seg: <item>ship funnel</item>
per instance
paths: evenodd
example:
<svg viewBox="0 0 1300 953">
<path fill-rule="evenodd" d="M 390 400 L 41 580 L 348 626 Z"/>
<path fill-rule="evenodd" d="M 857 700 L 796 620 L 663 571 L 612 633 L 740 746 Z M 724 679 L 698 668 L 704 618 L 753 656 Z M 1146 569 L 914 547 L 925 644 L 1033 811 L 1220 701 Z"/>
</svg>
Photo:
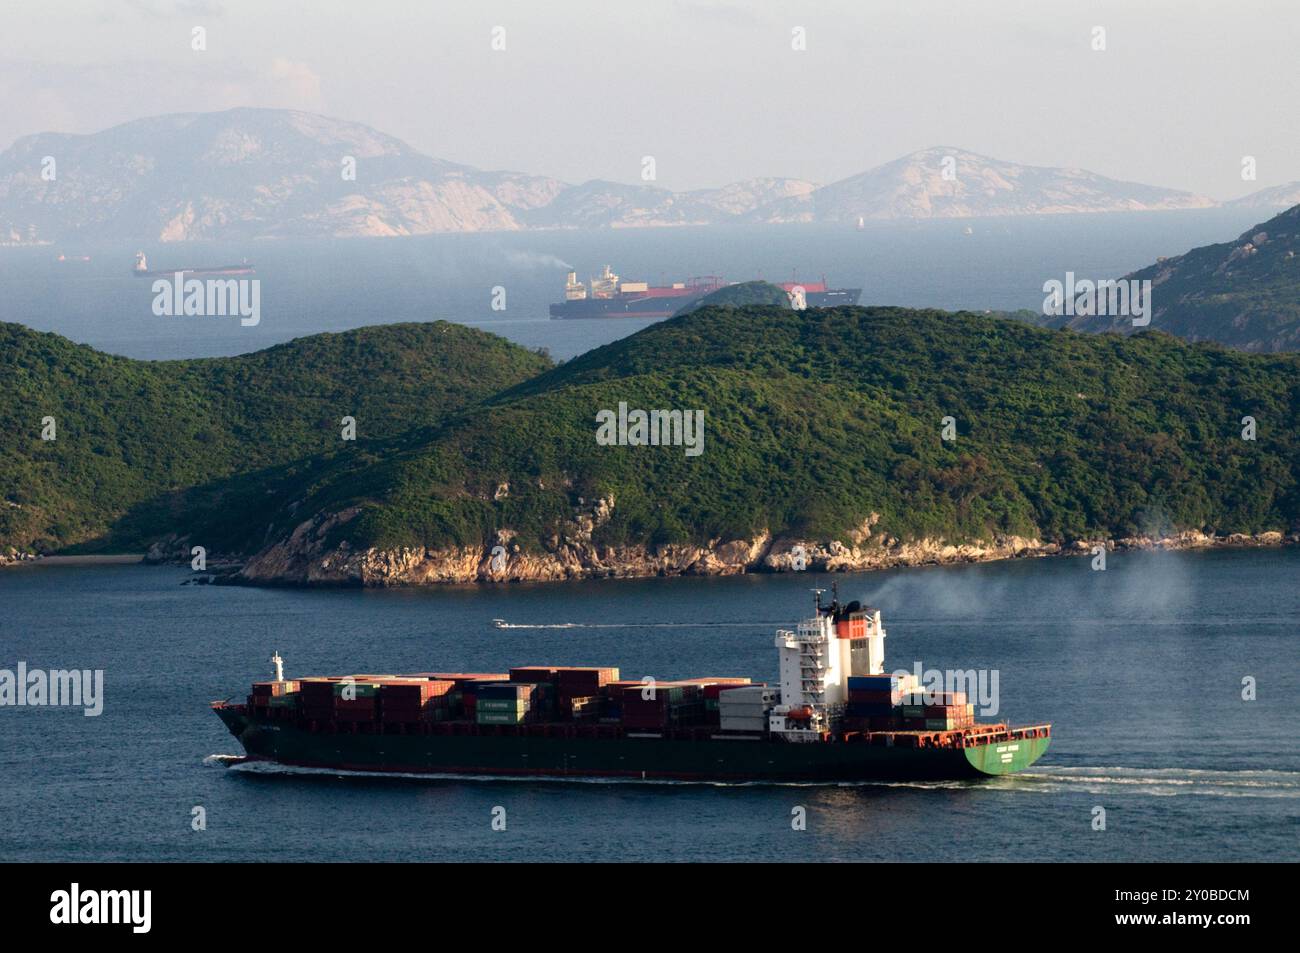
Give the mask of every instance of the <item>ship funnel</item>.
<svg viewBox="0 0 1300 953">
<path fill-rule="evenodd" d="M 284 682 L 283 667 L 283 660 L 276 651 L 273 655 L 271 661 L 274 666 L 275 672 L 275 682 Z"/>
</svg>

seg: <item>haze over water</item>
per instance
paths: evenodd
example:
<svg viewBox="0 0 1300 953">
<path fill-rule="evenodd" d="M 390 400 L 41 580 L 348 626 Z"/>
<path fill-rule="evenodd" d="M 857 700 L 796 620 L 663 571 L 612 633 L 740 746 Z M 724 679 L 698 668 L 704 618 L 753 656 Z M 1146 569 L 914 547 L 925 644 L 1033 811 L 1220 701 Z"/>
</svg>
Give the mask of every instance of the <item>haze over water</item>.
<svg viewBox="0 0 1300 953">
<path fill-rule="evenodd" d="M 1199 245 L 1230 240 L 1266 216 L 1258 210 L 1232 208 L 1158 213 L 1079 215 L 871 224 L 861 232 L 844 226 L 773 226 L 630 229 L 446 235 L 391 239 L 160 244 L 144 248 L 153 269 L 253 261 L 261 284 L 261 322 L 255 327 L 241 327 L 237 317 L 155 317 L 151 281 L 129 275 L 138 246 L 63 245 L 0 249 L 0 318 L 55 332 L 109 352 L 150 359 L 228 355 L 261 349 L 303 335 L 384 323 L 444 319 L 478 326 L 532 348 L 546 347 L 561 360 L 632 333 L 653 322 L 623 319 L 550 321 L 546 306 L 562 299 L 566 265 L 584 278 L 609 263 L 624 279 L 667 283 L 710 273 L 732 280 L 826 279 L 833 287 L 863 287 L 861 304 L 982 310 L 1042 309 L 1044 282 L 1072 271 L 1081 278 L 1114 278 Z M 505 311 L 492 311 L 493 288 L 505 288 Z M 55 260 L 59 254 L 91 257 L 89 262 Z"/>
</svg>

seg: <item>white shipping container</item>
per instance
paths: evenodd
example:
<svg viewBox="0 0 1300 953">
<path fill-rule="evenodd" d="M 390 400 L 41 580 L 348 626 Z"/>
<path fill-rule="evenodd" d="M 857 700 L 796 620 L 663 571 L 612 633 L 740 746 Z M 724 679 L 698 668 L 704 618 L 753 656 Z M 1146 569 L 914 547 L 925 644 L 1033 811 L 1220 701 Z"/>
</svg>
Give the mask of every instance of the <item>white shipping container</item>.
<svg viewBox="0 0 1300 953">
<path fill-rule="evenodd" d="M 725 713 L 731 713 L 739 715 L 745 715 L 764 714 L 773 706 L 769 704 L 759 703 L 749 704 L 745 703 L 719 705 L 719 711 Z"/>
<path fill-rule="evenodd" d="M 732 688 L 723 689 L 719 694 L 720 703 L 742 700 L 753 702 L 759 700 L 773 704 L 778 693 L 775 688 L 764 686 L 740 686 Z"/>
<path fill-rule="evenodd" d="M 762 726 L 766 725 L 768 716 L 765 715 L 761 716 L 753 716 L 733 717 L 723 716 L 718 722 L 723 725 L 742 725 L 751 726 L 755 725 Z"/>
</svg>

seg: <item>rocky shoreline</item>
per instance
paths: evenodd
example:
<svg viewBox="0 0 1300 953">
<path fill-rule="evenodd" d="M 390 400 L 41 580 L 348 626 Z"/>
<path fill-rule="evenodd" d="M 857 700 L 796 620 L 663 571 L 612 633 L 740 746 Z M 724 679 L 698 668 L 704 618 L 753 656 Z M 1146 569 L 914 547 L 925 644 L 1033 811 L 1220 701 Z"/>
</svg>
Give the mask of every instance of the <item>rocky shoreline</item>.
<svg viewBox="0 0 1300 953">
<path fill-rule="evenodd" d="M 507 530 L 500 532 L 495 546 L 428 549 L 420 547 L 354 549 L 346 541 L 331 547 L 324 542 L 333 529 L 357 515 L 354 509 L 305 521 L 289 536 L 241 563 L 226 558 L 213 581 L 227 584 L 269 586 L 395 587 L 494 582 L 535 582 L 603 578 L 642 578 L 659 576 L 732 575 L 755 572 L 857 572 L 902 567 L 967 563 L 1061 555 L 1090 555 L 1098 545 L 1111 552 L 1289 545 L 1300 542 L 1300 532 L 1212 535 L 1190 530 L 1172 535 L 1072 541 L 1065 544 L 1009 535 L 979 542 L 950 543 L 942 539 L 899 540 L 886 535 L 874 536 L 870 531 L 878 517 L 873 514 L 850 544 L 773 537 L 765 533 L 746 539 L 714 541 L 706 545 L 600 546 L 591 542 L 591 529 L 603 522 L 599 504 L 591 514 L 550 539 L 546 552 L 526 552 Z M 154 546 L 146 562 L 171 562 L 188 550 L 189 540 L 173 538 Z"/>
<path fill-rule="evenodd" d="M 15 550 L 11 548 L 8 553 L 0 553 L 0 568 L 27 562 L 31 562 L 41 558 L 35 553 Z"/>
<path fill-rule="evenodd" d="M 110 565 L 133 564 L 145 561 L 142 553 L 109 554 L 61 555 L 55 554 L 42 554 L 27 552 L 17 552 L 8 555 L 0 554 L 0 568 L 26 563 L 47 566 L 60 566 L 73 567 L 95 565 Z"/>
</svg>

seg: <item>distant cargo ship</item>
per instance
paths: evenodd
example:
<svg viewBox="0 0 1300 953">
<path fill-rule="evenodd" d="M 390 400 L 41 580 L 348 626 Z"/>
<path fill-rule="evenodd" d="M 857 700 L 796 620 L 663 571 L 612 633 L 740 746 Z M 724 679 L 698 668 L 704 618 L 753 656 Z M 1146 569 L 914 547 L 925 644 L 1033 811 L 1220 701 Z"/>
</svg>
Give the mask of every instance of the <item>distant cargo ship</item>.
<svg viewBox="0 0 1300 953">
<path fill-rule="evenodd" d="M 188 276 L 219 276 L 247 275 L 255 273 L 254 266 L 245 259 L 241 264 L 201 267 L 181 267 L 162 270 L 150 270 L 144 252 L 137 252 L 132 273 L 135 277 L 162 278 L 171 278 L 178 273 Z"/>
<path fill-rule="evenodd" d="M 606 264 L 601 275 L 590 280 L 590 287 L 577 279 L 576 271 L 568 272 L 564 302 L 550 305 L 549 312 L 552 319 L 617 317 L 640 318 L 669 318 L 684 306 L 729 284 L 717 276 L 702 276 L 664 286 L 652 286 L 645 282 L 622 281 Z M 793 282 L 776 283 L 790 296 L 792 305 L 797 308 L 818 308 L 857 304 L 862 289 L 829 289 L 824 280 L 817 282 Z"/>
<path fill-rule="evenodd" d="M 974 778 L 1018 772 L 1036 761 L 1050 746 L 1051 725 L 978 724 L 968 698 L 961 692 L 923 691 L 915 675 L 884 673 L 884 632 L 880 612 L 856 603 L 823 605 L 819 589 L 813 616 L 775 635 L 781 683 L 773 687 L 734 677 L 621 681 L 617 667 L 524 666 L 500 673 L 437 672 L 284 679 L 282 658 L 274 655 L 275 680 L 255 683 L 245 704 L 213 702 L 211 706 L 252 760 L 336 770 L 430 774 L 833 783 L 847 781 Z"/>
</svg>

